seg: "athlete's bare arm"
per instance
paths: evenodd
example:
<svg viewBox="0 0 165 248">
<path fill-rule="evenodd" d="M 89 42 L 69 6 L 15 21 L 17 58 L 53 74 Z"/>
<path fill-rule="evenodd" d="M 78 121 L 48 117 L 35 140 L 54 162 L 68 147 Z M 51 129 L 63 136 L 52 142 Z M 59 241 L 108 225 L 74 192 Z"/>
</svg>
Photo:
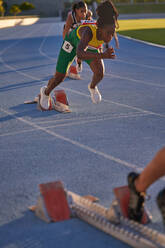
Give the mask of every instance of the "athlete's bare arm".
<svg viewBox="0 0 165 248">
<path fill-rule="evenodd" d="M 63 38 L 64 40 L 65 36 L 69 31 L 73 23 L 73 21 L 72 17 L 71 12 L 69 12 L 67 18 L 66 23 L 63 30 Z"/>
</svg>

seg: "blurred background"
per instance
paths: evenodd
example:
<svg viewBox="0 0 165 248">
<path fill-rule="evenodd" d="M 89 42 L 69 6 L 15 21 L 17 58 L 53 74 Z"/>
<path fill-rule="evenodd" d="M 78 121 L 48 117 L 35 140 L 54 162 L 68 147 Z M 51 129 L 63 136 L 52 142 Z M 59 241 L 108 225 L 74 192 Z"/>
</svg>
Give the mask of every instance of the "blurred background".
<svg viewBox="0 0 165 248">
<path fill-rule="evenodd" d="M 22 0 L 0 0 L 0 18 L 14 16 L 18 16 L 35 15 L 41 17 L 59 17 L 63 21 L 65 20 L 68 12 L 71 8 L 72 4 L 76 1 L 70 0 L 30 0 L 26 1 Z M 149 13 L 165 13 L 165 0 L 113 0 L 114 4 L 116 5 L 118 10 L 120 14 L 126 14 Z M 101 2 L 101 0 L 84 0 L 88 4 L 88 8 L 92 10 L 95 18 L 95 11 L 97 4 Z"/>
</svg>

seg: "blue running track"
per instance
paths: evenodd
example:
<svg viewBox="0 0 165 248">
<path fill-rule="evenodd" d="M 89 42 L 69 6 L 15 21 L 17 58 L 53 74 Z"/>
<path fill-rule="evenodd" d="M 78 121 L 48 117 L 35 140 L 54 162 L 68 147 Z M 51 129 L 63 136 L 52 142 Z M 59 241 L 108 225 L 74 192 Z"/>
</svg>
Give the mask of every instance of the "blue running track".
<svg viewBox="0 0 165 248">
<path fill-rule="evenodd" d="M 127 248 L 127 245 L 77 219 L 56 223 L 46 224 L 29 211 L 28 207 L 36 203 L 39 192 L 38 184 L 59 180 L 63 181 L 66 188 L 81 195 L 92 194 L 98 197 L 102 205 L 109 207 L 114 197 L 113 188 L 118 186 L 125 185 L 127 175 L 131 170 L 141 171 L 165 143 L 165 49 L 122 37 L 119 37 L 120 49 L 116 52 L 117 56 L 116 60 L 105 60 L 105 77 L 99 85 L 103 100 L 99 105 L 92 104 L 87 87 L 92 75 L 89 67 L 83 62 L 82 80 L 76 80 L 66 79 L 58 88 L 66 91 L 72 113 L 62 114 L 54 111 L 46 112 L 40 112 L 35 105 L 25 105 L 23 101 L 32 99 L 38 94 L 41 86 L 46 85 L 48 80 L 54 73 L 58 54 L 62 40 L 62 25 L 58 23 L 48 23 L 44 22 L 28 26 L 16 26 L 12 28 L 5 28 L 0 30 L 0 248 L 64 248 L 69 247 L 78 248 Z M 153 222 L 149 225 L 162 232 L 163 228 L 161 217 L 155 201 L 156 194 L 165 186 L 165 179 L 162 178 L 147 190 L 152 199 L 145 203 L 153 216 Z"/>
</svg>

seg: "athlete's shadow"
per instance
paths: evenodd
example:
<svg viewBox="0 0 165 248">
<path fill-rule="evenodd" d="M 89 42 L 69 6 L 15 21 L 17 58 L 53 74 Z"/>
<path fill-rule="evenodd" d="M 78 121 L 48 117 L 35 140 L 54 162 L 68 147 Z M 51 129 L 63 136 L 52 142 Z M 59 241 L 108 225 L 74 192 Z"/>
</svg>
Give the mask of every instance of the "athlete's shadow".
<svg viewBox="0 0 165 248">
<path fill-rule="evenodd" d="M 35 85 L 38 86 L 36 85 L 41 85 L 41 81 L 36 81 L 38 80 L 34 81 L 19 83 L 13 84 L 1 87 L 0 88 L 0 92 L 4 92 L 13 90 L 23 88 L 28 88 Z"/>
<path fill-rule="evenodd" d="M 0 122 L 5 122 L 10 120 L 13 119 L 21 118 L 30 117 L 30 119 L 45 118 L 52 117 L 60 114 L 62 114 L 54 110 L 48 111 L 41 111 L 38 109 L 37 108 L 37 104 L 19 104 L 19 105 L 12 107 L 7 111 L 9 114 L 5 116 L 0 118 Z"/>
<path fill-rule="evenodd" d="M 33 103 L 35 104 L 21 104 L 13 107 L 10 109 L 15 110 L 13 111 L 18 113 L 16 114 L 20 117 L 24 117 L 27 116 L 33 118 L 47 117 L 56 115 L 60 114 L 60 113 L 54 110 L 48 111 L 42 111 L 38 109 L 37 104 L 38 103 Z"/>
<path fill-rule="evenodd" d="M 36 225 L 34 226 L 39 228 L 43 225 L 48 225 L 35 216 L 34 214 L 29 211 L 25 211 L 23 214 L 23 217 L 20 218 L 3 225 L 1 225 L 0 230 L 0 237 L 1 235 L 0 243 L 0 247 L 10 247 L 8 246 L 15 247 L 24 247 L 27 245 L 28 248 L 28 242 L 30 248 L 33 243 L 33 242 L 37 241 L 37 237 L 33 237 L 35 236 L 31 230 L 32 229 L 34 224 Z M 35 246 L 38 247 L 40 246 Z"/>
</svg>

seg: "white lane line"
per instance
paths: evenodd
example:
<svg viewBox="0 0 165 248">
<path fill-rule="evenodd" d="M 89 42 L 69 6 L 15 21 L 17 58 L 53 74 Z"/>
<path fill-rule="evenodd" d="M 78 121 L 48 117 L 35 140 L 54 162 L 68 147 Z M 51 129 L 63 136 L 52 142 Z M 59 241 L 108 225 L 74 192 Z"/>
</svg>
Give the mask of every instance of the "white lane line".
<svg viewBox="0 0 165 248">
<path fill-rule="evenodd" d="M 138 114 L 141 115 L 141 114 L 144 115 L 140 112 L 129 112 L 127 113 L 115 113 L 99 114 L 92 115 L 92 114 L 89 116 L 84 114 L 81 116 L 73 117 L 69 118 L 67 117 L 62 119 L 62 118 L 54 120 L 40 121 L 35 121 L 35 124 L 48 124 L 53 122 L 54 123 L 64 122 L 75 121 L 80 121 L 85 119 L 86 120 L 93 120 L 98 118 L 107 119 L 105 118 L 115 117 L 113 118 L 125 115 L 131 116 L 132 115 Z"/>
<path fill-rule="evenodd" d="M 73 126 L 77 125 L 86 124 L 94 122 L 97 122 L 95 123 L 102 121 L 113 120 L 123 118 L 132 118 L 148 116 L 148 114 L 136 113 L 138 114 L 134 114 L 124 115 L 124 114 L 112 116 L 103 117 L 99 118 L 99 117 L 88 119 L 88 118 L 84 120 L 84 118 L 78 119 L 72 119 L 70 118 L 68 123 L 59 123 L 58 125 L 57 121 L 51 120 L 53 121 L 41 122 L 30 122 L 37 125 L 42 124 L 44 124 L 43 128 L 51 129 L 56 127 Z M 18 131 L 11 132 L 0 134 L 0 137 L 9 136 L 15 135 L 28 132 L 36 131 L 36 127 L 35 129 L 33 128 L 34 129 L 29 129 Z M 48 126 L 44 125 L 46 124 L 50 124 Z M 62 120 L 65 121 L 65 119 Z M 62 121 L 60 120 L 59 120 L 60 122 Z M 54 125 L 51 125 L 52 124 Z"/>
<path fill-rule="evenodd" d="M 43 47 L 45 42 L 46 42 L 47 38 L 48 38 L 49 34 L 50 33 L 52 28 L 53 28 L 55 24 L 54 25 L 52 24 L 48 29 L 48 30 L 45 37 L 41 43 L 39 49 L 38 49 L 40 54 L 45 57 L 53 61 L 54 62 L 58 60 L 54 58 L 49 56 L 44 52 L 42 50 Z"/>
<path fill-rule="evenodd" d="M 26 124 L 38 130 L 38 131 L 42 131 L 50 135 L 66 142 L 76 146 L 77 147 L 92 153 L 97 155 L 98 156 L 103 157 L 103 158 L 117 163 L 130 169 L 137 170 L 135 171 L 140 172 L 144 169 L 143 168 L 120 159 L 113 156 L 97 150 L 86 145 L 80 143 L 57 133 L 53 131 L 46 129 L 48 128 L 41 127 L 21 117 L 16 117 L 16 114 L 18 113 L 14 113 L 1 109 L 1 111 Z M 164 177 L 160 179 L 164 181 L 165 181 L 165 177 Z"/>
<path fill-rule="evenodd" d="M 125 104 L 120 103 L 112 101 L 106 99 L 102 99 L 102 101 L 108 103 L 117 105 L 122 107 L 127 108 L 134 110 L 136 110 L 143 113 L 150 114 L 161 117 L 163 117 L 164 119 L 165 115 L 165 114 L 161 114 L 154 112 L 146 110 L 136 107 Z M 78 94 L 82 96 L 86 96 L 86 97 L 90 98 L 90 95 L 88 95 L 82 92 L 75 90 L 65 87 L 60 87 L 60 88 L 71 92 L 74 93 Z"/>
<path fill-rule="evenodd" d="M 13 47 L 23 41 L 24 39 L 29 38 L 30 38 L 32 34 L 36 32 L 36 28 L 34 31 L 34 28 L 31 32 L 26 34 L 23 38 L 19 39 L 17 37 L 17 41 L 13 42 L 2 50 L 0 53 L 0 57 L 1 56 L 5 53 L 6 53 L 7 50 Z M 37 31 L 41 30 L 43 27 L 39 27 L 41 28 L 37 28 Z"/>
<path fill-rule="evenodd" d="M 66 142 L 76 146 L 77 147 L 87 151 L 95 154 L 104 158 L 115 162 L 129 168 L 138 170 L 142 170 L 142 168 L 141 168 L 136 165 L 132 164 L 120 159 L 113 156 L 97 150 L 86 145 L 79 143 L 79 142 L 72 139 L 68 138 L 53 131 L 46 129 L 48 128 L 42 127 L 25 119 L 21 117 L 17 117 L 16 114 L 17 114 L 16 112 L 14 113 L 8 111 L 0 108 L 0 109 L 2 112 L 11 116 L 17 120 L 18 120 L 36 129 L 39 131 L 42 131 L 50 135 Z"/>
<path fill-rule="evenodd" d="M 157 83 L 156 84 L 154 83 L 148 82 L 141 80 L 130 78 L 126 77 L 113 74 L 111 74 L 105 73 L 105 76 L 114 78 L 118 78 L 120 79 L 129 81 L 142 84 L 150 86 L 158 87 L 163 88 L 165 88 L 165 85 Z"/>
<path fill-rule="evenodd" d="M 163 67 L 157 66 L 153 66 L 144 64 L 134 63 L 136 62 L 131 62 L 120 59 L 118 59 L 114 60 L 115 64 L 117 62 L 130 65 L 134 65 L 144 68 L 152 69 L 157 70 L 163 70 L 164 72 L 165 68 Z"/>
<path fill-rule="evenodd" d="M 165 46 L 163 45 L 161 45 L 149 42 L 137 39 L 127 36 L 119 34 L 121 35 L 118 36 L 120 36 L 127 39 L 141 43 L 146 44 L 150 46 L 152 46 L 165 49 Z"/>
<path fill-rule="evenodd" d="M 143 117 L 147 115 L 148 117 L 148 114 L 136 114 L 134 115 L 123 115 L 114 117 L 104 118 L 99 118 L 91 120 L 86 120 L 78 121 L 67 123 L 57 124 L 50 126 L 45 126 L 47 127 L 43 126 L 46 128 L 50 128 L 48 129 L 57 127 L 72 126 L 84 124 L 87 124 L 95 122 L 98 123 L 96 122 L 111 120 L 124 118 L 128 118 Z"/>
<path fill-rule="evenodd" d="M 19 131 L 15 131 L 6 133 L 0 134 L 0 137 L 3 137 L 16 135 L 25 133 L 30 132 L 36 131 L 36 128 L 32 128 L 32 129 L 23 130 Z"/>
<path fill-rule="evenodd" d="M 114 78 L 118 78 L 122 80 L 125 80 L 133 82 L 142 84 L 150 86 L 159 87 L 157 88 L 161 87 L 159 88 L 165 88 L 165 85 L 157 83 L 156 84 L 148 82 L 141 80 L 130 78 L 122 76 L 116 75 L 112 73 L 110 74 L 105 72 L 104 75 L 104 76 Z M 91 70 L 86 68 L 83 70 L 90 72 L 91 72 Z"/>
</svg>

